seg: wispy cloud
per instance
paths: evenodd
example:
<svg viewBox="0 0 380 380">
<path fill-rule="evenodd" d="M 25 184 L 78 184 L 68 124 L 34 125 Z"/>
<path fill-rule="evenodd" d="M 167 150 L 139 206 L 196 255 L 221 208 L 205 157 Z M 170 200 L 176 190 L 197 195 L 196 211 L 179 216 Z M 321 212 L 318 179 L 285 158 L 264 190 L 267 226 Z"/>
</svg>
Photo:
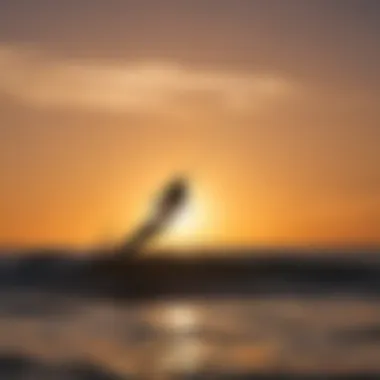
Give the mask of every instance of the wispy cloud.
<svg viewBox="0 0 380 380">
<path fill-rule="evenodd" d="M 237 109 L 249 107 L 256 108 L 266 104 L 271 101 L 289 94 L 293 87 L 287 80 L 267 73 L 244 73 L 224 71 L 193 69 L 170 62 L 156 62 L 152 61 L 125 63 L 85 61 L 72 61 L 50 57 L 40 52 L 7 46 L 0 47 L 0 92 L 30 106 L 82 109 L 118 112 L 162 111 L 174 105 L 187 105 L 202 104 L 205 100 L 219 106 Z"/>
</svg>

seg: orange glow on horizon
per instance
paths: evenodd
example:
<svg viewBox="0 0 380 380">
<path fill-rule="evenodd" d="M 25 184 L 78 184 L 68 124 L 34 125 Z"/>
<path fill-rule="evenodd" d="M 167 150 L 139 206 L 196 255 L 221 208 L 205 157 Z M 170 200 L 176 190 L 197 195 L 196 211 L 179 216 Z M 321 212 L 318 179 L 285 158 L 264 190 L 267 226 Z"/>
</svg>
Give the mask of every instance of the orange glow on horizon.
<svg viewBox="0 0 380 380">
<path fill-rule="evenodd" d="M 0 130 L 0 165 L 2 184 L 0 203 L 0 244 L 39 245 L 61 244 L 88 245 L 123 239 L 143 218 L 155 193 L 166 180 L 183 171 L 188 174 L 192 193 L 190 201 L 154 247 L 222 246 L 379 243 L 380 209 L 378 172 L 379 152 L 372 116 L 361 111 L 373 103 L 350 93 L 354 117 L 349 103 L 342 102 L 341 89 L 332 90 L 321 83 L 315 85 L 269 69 L 212 68 L 180 63 L 174 60 L 158 61 L 153 58 L 136 63 L 125 60 L 117 62 L 60 59 L 45 53 L 0 46 L 0 64 L 4 74 L 0 81 L 0 89 L 11 96 L 13 106 L 5 107 L 10 126 Z M 368 125 L 365 133 L 362 125 Z"/>
</svg>

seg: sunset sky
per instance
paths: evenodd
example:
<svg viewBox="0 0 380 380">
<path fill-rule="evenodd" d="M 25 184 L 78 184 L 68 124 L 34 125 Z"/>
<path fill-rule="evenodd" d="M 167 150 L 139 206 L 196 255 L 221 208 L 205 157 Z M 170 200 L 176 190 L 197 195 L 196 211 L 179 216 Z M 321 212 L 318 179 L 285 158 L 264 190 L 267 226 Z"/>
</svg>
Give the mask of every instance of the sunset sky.
<svg viewBox="0 0 380 380">
<path fill-rule="evenodd" d="M 163 239 L 167 243 L 194 245 L 231 245 L 380 244 L 380 2 L 373 0 L 250 0 L 118 0 L 0 0 L 0 245 L 64 244 L 85 245 L 118 238 L 129 231 L 145 214 L 153 195 L 173 176 L 180 173 L 189 177 L 194 197 L 176 225 Z"/>
</svg>

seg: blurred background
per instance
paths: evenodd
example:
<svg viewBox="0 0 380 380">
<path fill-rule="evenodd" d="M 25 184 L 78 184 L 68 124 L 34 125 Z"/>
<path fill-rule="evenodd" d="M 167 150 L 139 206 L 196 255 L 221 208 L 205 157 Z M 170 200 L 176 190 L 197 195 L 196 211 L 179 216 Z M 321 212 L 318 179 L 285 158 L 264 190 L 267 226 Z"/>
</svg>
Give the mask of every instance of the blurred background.
<svg viewBox="0 0 380 380">
<path fill-rule="evenodd" d="M 168 0 L 33 0 L 0 0 L 0 331 L 0 372 L 6 378 L 118 379 L 133 378 L 264 378 L 293 378 L 366 376 L 380 378 L 379 274 L 380 234 L 380 111 L 378 106 L 380 95 L 380 3 L 374 0 L 251 0 L 172 1 Z M 121 280 L 111 276 L 105 281 L 92 276 L 86 283 L 94 252 L 122 241 L 150 212 L 156 191 L 175 175 L 183 176 L 189 181 L 190 197 L 168 229 L 142 254 L 150 269 L 138 263 L 135 275 L 127 267 Z M 125 287 L 136 294 L 134 275 L 149 291 L 144 296 L 115 298 L 116 289 Z M 181 281 L 182 268 L 195 268 Z"/>
</svg>

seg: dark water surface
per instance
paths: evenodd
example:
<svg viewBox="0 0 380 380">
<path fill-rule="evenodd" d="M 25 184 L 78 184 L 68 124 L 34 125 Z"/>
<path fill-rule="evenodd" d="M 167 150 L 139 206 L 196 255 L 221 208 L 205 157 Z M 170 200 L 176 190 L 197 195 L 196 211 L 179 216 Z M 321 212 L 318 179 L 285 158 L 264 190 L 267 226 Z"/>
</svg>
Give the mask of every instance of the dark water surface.
<svg viewBox="0 0 380 380">
<path fill-rule="evenodd" d="M 150 379 L 191 378 L 351 378 L 380 378 L 380 303 L 377 297 L 344 289 L 328 291 L 329 287 L 317 276 L 308 286 L 325 288 L 323 292 L 306 293 L 296 288 L 304 283 L 293 282 L 288 274 L 269 277 L 273 287 L 293 289 L 293 292 L 257 292 L 239 297 L 238 291 L 228 297 L 200 292 L 184 297 L 172 294 L 160 297 L 145 298 L 137 302 L 115 300 L 111 297 L 76 297 L 74 291 L 55 293 L 41 287 L 9 286 L 9 278 L 0 289 L 0 377 L 6 379 L 125 379 L 133 378 Z M 366 265 L 373 267 L 379 264 L 376 255 Z M 6 262 L 7 273 L 20 264 Z"/>
</svg>

